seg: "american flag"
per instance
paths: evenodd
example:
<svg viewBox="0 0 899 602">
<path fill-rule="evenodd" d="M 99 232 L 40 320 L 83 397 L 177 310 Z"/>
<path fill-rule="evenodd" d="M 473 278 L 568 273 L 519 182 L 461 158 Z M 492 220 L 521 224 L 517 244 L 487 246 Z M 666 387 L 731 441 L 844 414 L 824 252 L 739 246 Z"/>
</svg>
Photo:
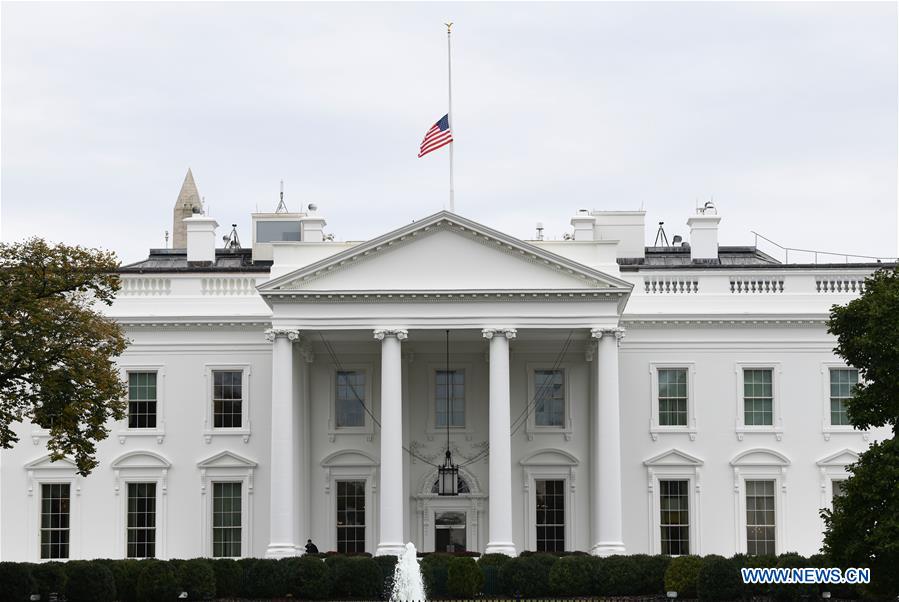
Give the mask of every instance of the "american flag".
<svg viewBox="0 0 899 602">
<path fill-rule="evenodd" d="M 453 141 L 452 133 L 449 124 L 448 115 L 445 115 L 440 119 L 427 131 L 421 144 L 418 156 L 420 158 L 429 153 L 449 144 Z"/>
</svg>

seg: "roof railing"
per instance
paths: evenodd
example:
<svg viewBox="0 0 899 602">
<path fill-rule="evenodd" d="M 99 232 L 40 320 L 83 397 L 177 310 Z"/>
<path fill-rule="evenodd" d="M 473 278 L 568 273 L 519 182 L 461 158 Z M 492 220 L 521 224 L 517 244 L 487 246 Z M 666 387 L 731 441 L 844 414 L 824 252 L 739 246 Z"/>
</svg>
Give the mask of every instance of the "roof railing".
<svg viewBox="0 0 899 602">
<path fill-rule="evenodd" d="M 758 248 L 758 240 L 760 238 L 767 242 L 784 251 L 784 263 L 789 263 L 789 254 L 791 251 L 795 253 L 797 252 L 813 254 L 814 258 L 814 263 L 817 264 L 819 255 L 831 256 L 844 258 L 844 263 L 849 263 L 850 258 L 873 260 L 878 263 L 885 262 L 896 262 L 898 258 L 892 257 L 880 257 L 855 254 L 842 253 L 787 247 L 781 245 L 757 232 L 750 230 L 755 237 L 755 247 Z"/>
</svg>

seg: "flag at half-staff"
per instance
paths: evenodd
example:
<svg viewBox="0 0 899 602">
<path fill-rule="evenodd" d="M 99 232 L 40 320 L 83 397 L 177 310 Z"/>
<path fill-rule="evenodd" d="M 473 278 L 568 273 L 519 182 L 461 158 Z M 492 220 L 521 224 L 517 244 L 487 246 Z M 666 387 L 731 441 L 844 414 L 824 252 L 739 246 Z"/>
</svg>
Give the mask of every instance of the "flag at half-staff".
<svg viewBox="0 0 899 602">
<path fill-rule="evenodd" d="M 440 119 L 427 131 L 421 144 L 418 156 L 420 158 L 431 152 L 443 147 L 453 142 L 452 132 L 450 127 L 448 115 L 445 115 Z"/>
</svg>

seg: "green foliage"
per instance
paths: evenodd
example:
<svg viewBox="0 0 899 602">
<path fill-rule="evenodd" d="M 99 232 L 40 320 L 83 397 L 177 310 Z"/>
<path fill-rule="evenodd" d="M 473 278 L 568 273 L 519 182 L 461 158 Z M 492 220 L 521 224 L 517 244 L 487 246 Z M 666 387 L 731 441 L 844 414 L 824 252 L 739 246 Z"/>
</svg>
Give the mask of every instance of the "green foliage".
<svg viewBox="0 0 899 602">
<path fill-rule="evenodd" d="M 114 253 L 75 246 L 51 245 L 40 239 L 34 238 L 20 243 L 0 243 L 0 363 L 0 446 L 10 449 L 18 440 L 11 426 L 25 418 L 50 431 L 47 447 L 54 460 L 73 455 L 80 474 L 87 475 L 96 465 L 96 442 L 107 437 L 110 420 L 124 419 L 126 390 L 114 361 L 126 348 L 127 340 L 121 325 L 97 312 L 96 303 L 111 305 L 120 284 L 116 271 L 119 265 Z"/>
<path fill-rule="evenodd" d="M 385 600 L 389 599 L 393 589 L 395 569 L 398 561 L 398 557 L 394 555 L 375 556 L 374 560 L 378 566 L 381 573 L 382 582 L 381 591 L 381 599 Z"/>
<path fill-rule="evenodd" d="M 775 567 L 777 563 L 777 557 L 765 555 L 759 556 L 741 555 L 735 555 L 732 560 L 741 568 L 768 568 Z M 755 583 L 757 584 L 744 584 L 743 588 L 744 594 L 748 597 L 768 597 L 771 593 L 771 584 Z"/>
<path fill-rule="evenodd" d="M 459 598 L 472 598 L 479 594 L 484 581 L 484 577 L 474 558 L 470 557 L 459 556 L 451 558 L 448 563 L 447 576 L 447 585 L 448 593 L 453 596 Z"/>
<path fill-rule="evenodd" d="M 252 598 L 270 598 L 283 597 L 288 590 L 287 580 L 283 565 L 274 559 L 256 559 L 251 563 L 247 563 L 245 578 L 244 596 Z"/>
<path fill-rule="evenodd" d="M 661 555 L 653 555 L 637 554 L 630 557 L 635 566 L 637 577 L 637 583 L 635 583 L 635 588 L 634 595 L 661 595 L 666 593 L 664 579 L 665 573 L 671 560 L 671 556 Z"/>
<path fill-rule="evenodd" d="M 216 595 L 222 598 L 234 598 L 240 595 L 243 578 L 243 570 L 240 564 L 236 560 L 228 558 L 218 558 L 210 560 L 213 569 L 216 587 Z"/>
<path fill-rule="evenodd" d="M 593 576 L 597 567 L 594 559 L 588 556 L 567 556 L 561 558 L 553 564 L 549 574 L 549 582 L 551 593 L 558 596 L 586 596 L 592 594 Z"/>
<path fill-rule="evenodd" d="M 771 592 L 774 599 L 783 601 L 790 600 L 816 598 L 818 593 L 818 586 L 806 584 L 773 584 L 771 588 Z M 807 559 L 796 553 L 786 553 L 779 556 L 777 560 L 776 566 L 783 568 L 804 568 L 810 566 Z"/>
<path fill-rule="evenodd" d="M 41 600 L 48 600 L 51 593 L 57 593 L 58 597 L 62 597 L 65 592 L 66 582 L 67 578 L 64 563 L 52 561 L 32 565 L 31 570 L 36 592 L 41 596 Z M 0 583 L 6 582 L 0 575 Z M 0 595 L 0 600 L 3 600 L 2 595 Z"/>
<path fill-rule="evenodd" d="M 482 588 L 485 596 L 495 596 L 507 591 L 501 579 L 501 568 L 510 560 L 509 556 L 502 554 L 494 553 L 482 555 L 477 561 L 478 565 L 481 569 L 484 576 L 484 584 Z"/>
<path fill-rule="evenodd" d="M 697 594 L 697 582 L 699 571 L 701 567 L 701 557 L 692 555 L 685 555 L 676 557 L 672 559 L 665 573 L 665 585 L 666 591 L 674 591 L 678 592 L 678 598 L 695 598 Z"/>
<path fill-rule="evenodd" d="M 169 562 L 151 559 L 141 561 L 141 571 L 137 580 L 136 595 L 138 602 L 168 602 L 177 598 L 179 591 L 175 571 Z"/>
<path fill-rule="evenodd" d="M 613 555 L 599 560 L 594 571 L 593 586 L 595 592 L 601 595 L 616 596 L 627 596 L 634 595 L 643 587 L 643 579 L 637 562 L 631 556 Z"/>
<path fill-rule="evenodd" d="M 115 582 L 112 572 L 104 563 L 96 561 L 68 561 L 66 565 L 67 582 L 66 589 L 66 595 L 68 602 L 113 602 L 116 598 Z"/>
<path fill-rule="evenodd" d="M 143 567 L 140 560 L 132 559 L 123 559 L 125 560 L 107 561 L 106 565 L 111 572 L 114 579 L 117 595 L 119 602 L 137 602 L 137 582 Z"/>
<path fill-rule="evenodd" d="M 329 597 L 331 590 L 331 578 L 329 570 L 324 560 L 316 555 L 305 555 L 301 557 L 287 558 L 281 561 L 284 566 L 287 592 L 295 598 L 307 600 L 323 600 Z"/>
<path fill-rule="evenodd" d="M 361 556 L 330 556 L 324 561 L 330 573 L 331 583 L 331 595 L 337 598 L 377 598 L 381 592 L 382 583 L 379 565 L 371 557 Z"/>
<path fill-rule="evenodd" d="M 879 270 L 865 280 L 865 293 L 844 306 L 832 306 L 828 325 L 828 332 L 837 336 L 837 346 L 835 350 L 848 364 L 859 370 L 859 381 L 848 404 L 848 417 L 853 426 L 860 429 L 891 425 L 895 435 L 899 419 L 899 323 L 899 268 L 891 270 Z"/>
<path fill-rule="evenodd" d="M 186 591 L 190 600 L 200 600 L 214 598 L 216 593 L 216 574 L 209 559 L 197 558 L 182 562 L 178 574 L 178 582 L 181 590 Z"/>
<path fill-rule="evenodd" d="M 25 563 L 5 562 L 0 562 L 0 602 L 18 602 L 28 599 L 34 588 L 31 565 Z"/>
<path fill-rule="evenodd" d="M 420 567 L 424 584 L 428 598 L 445 597 L 448 593 L 446 584 L 448 573 L 448 566 L 449 560 L 452 556 L 440 553 L 431 553 L 420 559 Z"/>
<path fill-rule="evenodd" d="M 540 553 L 513 558 L 503 566 L 500 572 L 500 577 L 507 594 L 525 597 L 538 597 L 550 595 L 549 580 L 550 572 L 553 566 L 559 559 L 555 555 Z"/>
<path fill-rule="evenodd" d="M 703 557 L 697 579 L 697 594 L 701 600 L 715 600 L 726 601 L 740 599 L 742 591 L 742 578 L 740 572 L 740 568 L 736 562 L 718 555 L 710 555 Z"/>
</svg>

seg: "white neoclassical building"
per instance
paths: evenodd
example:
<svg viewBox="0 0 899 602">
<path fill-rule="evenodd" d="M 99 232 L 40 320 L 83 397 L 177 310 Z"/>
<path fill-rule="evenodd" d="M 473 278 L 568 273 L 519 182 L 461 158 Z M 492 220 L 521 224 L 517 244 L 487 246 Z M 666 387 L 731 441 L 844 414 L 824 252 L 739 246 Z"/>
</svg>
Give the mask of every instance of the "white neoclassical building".
<svg viewBox="0 0 899 602">
<path fill-rule="evenodd" d="M 0 557 L 5 560 L 108 557 L 283 556 L 301 553 L 308 538 L 323 550 L 389 554 L 410 540 L 420 549 L 516 553 L 526 550 L 582 550 L 594 553 L 815 553 L 822 542 L 819 509 L 828 506 L 857 455 L 886 432 L 854 430 L 846 421 L 845 403 L 858 374 L 836 356 L 824 323 L 830 306 L 854 299 L 877 263 L 783 263 L 753 247 L 718 245 L 719 215 L 710 207 L 687 218 L 688 241 L 647 248 L 643 211 L 577 211 L 566 240 L 521 240 L 451 212 L 436 212 L 365 242 L 335 242 L 323 232 L 325 221 L 317 212 L 253 214 L 250 248 L 217 248 L 216 220 L 196 211 L 199 196 L 189 173 L 175 209 L 173 249 L 151 249 L 148 259 L 121 268 L 122 292 L 108 314 L 124 326 L 132 343 L 118 364 L 129 389 L 128 415 L 99 446 L 100 464 L 88 478 L 77 475 L 73 463 L 48 459 L 45 430 L 22 424 L 18 446 L 0 453 Z M 460 469 L 456 496 L 438 495 L 437 470 L 448 447 Z"/>
</svg>

